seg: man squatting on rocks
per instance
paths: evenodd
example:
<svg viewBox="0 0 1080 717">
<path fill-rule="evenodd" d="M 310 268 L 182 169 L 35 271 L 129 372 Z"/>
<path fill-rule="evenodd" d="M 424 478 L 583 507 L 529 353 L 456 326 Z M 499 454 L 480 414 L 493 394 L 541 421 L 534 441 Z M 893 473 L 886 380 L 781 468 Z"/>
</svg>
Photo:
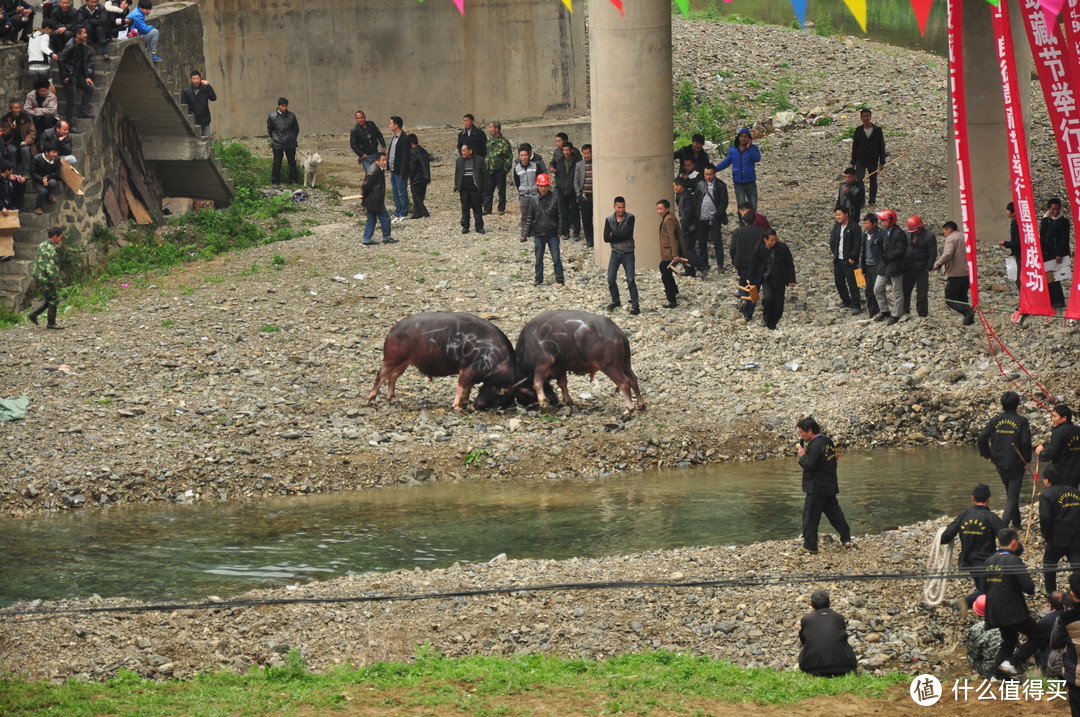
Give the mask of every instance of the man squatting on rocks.
<svg viewBox="0 0 1080 717">
<path fill-rule="evenodd" d="M 978 445 L 981 456 L 994 464 L 1006 489 L 1006 502 L 1002 517 L 1005 522 L 1018 530 L 1021 526 L 1020 491 L 1025 471 L 1030 463 L 1032 450 L 1029 420 L 1017 413 L 1020 402 L 1019 394 L 1008 390 L 1001 397 L 1002 412 L 992 418 L 978 436 Z"/>
<path fill-rule="evenodd" d="M 839 676 L 855 672 L 857 668 L 857 660 L 854 651 L 848 642 L 848 634 L 844 618 L 831 609 L 831 601 L 828 591 L 819 588 L 811 594 L 810 603 L 813 611 L 800 618 L 799 640 L 802 645 L 799 658 L 799 669 L 809 674 L 825 677 Z"/>
</svg>

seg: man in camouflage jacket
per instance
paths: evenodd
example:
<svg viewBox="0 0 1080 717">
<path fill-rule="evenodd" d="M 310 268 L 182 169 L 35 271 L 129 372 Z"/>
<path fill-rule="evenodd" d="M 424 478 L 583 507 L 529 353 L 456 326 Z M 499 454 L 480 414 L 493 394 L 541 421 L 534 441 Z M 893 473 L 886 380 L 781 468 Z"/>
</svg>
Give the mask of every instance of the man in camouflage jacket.
<svg viewBox="0 0 1080 717">
<path fill-rule="evenodd" d="M 489 176 L 491 180 L 483 199 L 483 214 L 491 214 L 495 192 L 498 191 L 498 210 L 500 215 L 505 214 L 506 202 L 506 182 L 507 174 L 514 162 L 514 154 L 510 143 L 501 133 L 501 124 L 497 119 L 488 124 L 487 152 L 485 160 Z"/>
<path fill-rule="evenodd" d="M 48 231 L 48 240 L 40 244 L 32 268 L 32 275 L 42 293 L 42 299 L 32 310 L 28 315 L 28 319 L 38 326 L 38 316 L 47 309 L 47 329 L 58 330 L 62 327 L 56 326 L 56 318 L 58 303 L 58 291 L 61 281 L 56 248 L 61 242 L 63 237 L 63 230 L 57 226 L 53 226 Z"/>
</svg>

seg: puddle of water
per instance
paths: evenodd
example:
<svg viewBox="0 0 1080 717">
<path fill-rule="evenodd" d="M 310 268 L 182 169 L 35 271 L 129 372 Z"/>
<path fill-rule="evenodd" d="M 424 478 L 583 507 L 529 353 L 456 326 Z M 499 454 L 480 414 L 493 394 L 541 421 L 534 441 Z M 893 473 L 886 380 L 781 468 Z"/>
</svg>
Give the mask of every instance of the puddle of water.
<svg viewBox="0 0 1080 717">
<path fill-rule="evenodd" d="M 437 483 L 344 494 L 266 499 L 239 503 L 124 507 L 0 522 L 0 604 L 35 599 L 120 595 L 140 599 L 184 599 L 232 595 L 254 587 L 283 585 L 375 571 L 448 566 L 456 561 L 485 561 L 504 551 L 511 558 L 597 557 L 695 545 L 740 544 L 798 536 L 802 504 L 799 467 L 791 460 L 718 464 L 691 470 L 631 474 L 598 481 Z M 997 474 L 973 449 L 931 448 L 843 454 L 840 466 L 841 504 L 856 536 L 955 512 L 970 504 L 970 487 L 983 480 L 996 492 L 992 507 L 1002 506 Z"/>
</svg>

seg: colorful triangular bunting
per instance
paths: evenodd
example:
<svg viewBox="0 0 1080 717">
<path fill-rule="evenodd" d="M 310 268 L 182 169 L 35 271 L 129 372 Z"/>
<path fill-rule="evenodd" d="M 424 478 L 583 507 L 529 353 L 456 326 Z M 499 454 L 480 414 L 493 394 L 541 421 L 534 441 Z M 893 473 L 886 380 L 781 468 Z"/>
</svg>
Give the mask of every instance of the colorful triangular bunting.
<svg viewBox="0 0 1080 717">
<path fill-rule="evenodd" d="M 790 0 L 793 9 L 801 26 L 805 28 L 807 4 L 807 0 Z"/>
<path fill-rule="evenodd" d="M 912 8 L 916 17 L 921 36 L 925 36 L 926 28 L 927 23 L 933 2 L 933 0 L 910 0 Z"/>
<path fill-rule="evenodd" d="M 863 32 L 866 33 L 867 23 L 867 19 L 866 0 L 843 0 L 846 6 L 858 22 Z"/>
</svg>

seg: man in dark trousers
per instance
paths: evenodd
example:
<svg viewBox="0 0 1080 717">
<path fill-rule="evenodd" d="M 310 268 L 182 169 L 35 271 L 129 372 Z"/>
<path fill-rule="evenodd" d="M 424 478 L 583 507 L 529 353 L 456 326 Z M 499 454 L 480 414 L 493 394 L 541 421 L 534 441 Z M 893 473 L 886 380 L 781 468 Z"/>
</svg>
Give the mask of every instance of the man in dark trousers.
<svg viewBox="0 0 1080 717">
<path fill-rule="evenodd" d="M 994 464 L 1006 489 L 1006 502 L 1002 518 L 1008 524 L 1017 529 L 1021 528 L 1020 490 L 1026 468 L 1030 463 L 1032 452 L 1030 426 L 1027 418 L 1019 415 L 1017 411 L 1020 401 L 1018 394 L 1008 390 L 1001 397 L 1002 412 L 992 418 L 978 436 L 978 444 L 980 455 Z"/>
<path fill-rule="evenodd" d="M 561 260 L 559 229 L 561 225 L 561 216 L 562 206 L 555 194 L 551 192 L 550 179 L 546 174 L 540 174 L 535 177 L 538 193 L 530 198 L 529 208 L 526 215 L 520 241 L 525 242 L 530 235 L 534 239 L 534 286 L 541 286 L 544 282 L 544 261 L 545 251 L 550 250 L 556 283 L 560 285 L 564 284 L 564 272 Z"/>
<path fill-rule="evenodd" d="M 1039 234 L 1044 262 L 1049 262 L 1048 266 L 1056 270 L 1071 253 L 1070 240 L 1070 220 L 1062 215 L 1062 204 L 1060 199 L 1055 197 L 1047 201 L 1047 215 L 1040 220 Z M 1054 272 L 1047 268 L 1048 290 L 1052 307 L 1061 308 L 1066 307 L 1066 299 L 1061 282 L 1054 279 Z"/>
<path fill-rule="evenodd" d="M 877 170 L 886 163 L 886 152 L 884 136 L 881 128 L 872 122 L 872 113 L 870 109 L 865 108 L 860 111 L 861 125 L 855 128 L 852 144 L 851 163 L 855 166 L 857 177 L 861 182 L 869 171 L 870 175 L 868 203 L 870 208 L 875 207 L 877 194 Z"/>
<path fill-rule="evenodd" d="M 1066 557 L 1071 568 L 1080 569 L 1080 492 L 1063 481 L 1063 473 L 1057 465 L 1051 465 L 1043 472 L 1043 479 L 1046 487 L 1039 497 L 1040 530 L 1045 541 L 1043 564 L 1047 594 L 1056 590 L 1057 565 L 1062 557 Z"/>
<path fill-rule="evenodd" d="M 373 236 L 376 222 L 380 223 L 382 231 L 383 243 L 394 243 L 391 234 L 391 221 L 385 204 L 386 186 L 386 170 L 388 161 L 385 153 L 377 153 L 372 170 L 366 175 L 361 188 L 362 204 L 367 212 L 362 245 L 373 245 Z"/>
<path fill-rule="evenodd" d="M 288 109 L 289 103 L 288 99 L 284 97 L 279 97 L 276 110 L 267 117 L 267 133 L 271 141 L 273 157 L 271 184 L 280 185 L 281 181 L 281 170 L 283 158 L 287 158 L 289 166 L 289 184 L 299 184 L 296 156 L 297 143 L 300 129 L 296 116 Z"/>
<path fill-rule="evenodd" d="M 799 667 L 801 671 L 817 676 L 828 677 L 838 676 L 854 672 L 857 668 L 857 657 L 848 642 L 848 634 L 844 618 L 830 608 L 831 602 L 829 594 L 826 590 L 818 589 L 811 594 L 810 602 L 813 611 L 803 616 L 800 623 L 799 638 L 802 645 L 799 658 Z"/>
<path fill-rule="evenodd" d="M 410 151 L 409 185 L 412 193 L 413 205 L 412 219 L 431 217 L 425 205 L 427 187 L 431 182 L 430 161 L 430 156 L 426 149 L 421 146 L 415 134 L 408 134 L 408 140 Z"/>
<path fill-rule="evenodd" d="M 751 260 L 751 281 L 760 287 L 760 299 L 762 304 L 763 322 L 767 329 L 775 330 L 783 314 L 786 292 L 786 288 L 794 286 L 796 282 L 795 269 L 792 255 L 786 243 L 778 241 L 776 230 L 768 229 L 763 242 L 755 251 Z"/>
<path fill-rule="evenodd" d="M 1035 452 L 1043 460 L 1048 460 L 1061 469 L 1061 482 L 1076 488 L 1080 486 L 1080 429 L 1072 421 L 1072 411 L 1066 404 L 1059 404 L 1054 406 L 1050 413 L 1050 418 L 1053 429 L 1049 443 L 1035 448 Z"/>
<path fill-rule="evenodd" d="M 748 201 L 739 206 L 739 211 L 746 223 L 733 231 L 730 249 L 730 259 L 738 275 L 739 310 L 746 323 L 752 320 L 755 307 L 748 288 L 753 285 L 751 278 L 751 265 L 753 254 L 763 242 L 766 230 L 752 223 L 752 218 L 748 220 L 747 217 L 754 214 L 754 209 Z"/>
<path fill-rule="evenodd" d="M 364 168 L 365 172 L 369 172 L 374 164 L 378 151 L 386 151 L 386 143 L 381 132 L 375 123 L 368 123 L 364 111 L 357 111 L 354 116 L 355 124 L 350 132 L 350 148 L 358 156 L 358 162 Z"/>
<path fill-rule="evenodd" d="M 998 534 L 999 549 L 985 562 L 987 587 L 986 620 L 988 626 L 1000 628 L 1002 643 L 996 657 L 997 669 L 1006 675 L 1019 675 L 1024 671 L 1026 663 L 1042 640 L 1041 630 L 1029 612 L 1024 594 L 1033 595 L 1035 591 L 1034 583 L 1021 558 L 1022 548 L 1017 531 L 1007 527 Z M 1022 647 L 1017 648 L 1020 633 L 1029 637 Z"/>
<path fill-rule="evenodd" d="M 916 291 L 916 311 L 919 316 L 925 318 L 928 314 L 929 272 L 933 267 L 937 257 L 936 235 L 925 227 L 920 216 L 912 216 L 907 221 L 907 236 L 908 240 L 905 261 L 905 270 L 903 282 L 904 298 L 904 313 L 910 313 L 912 289 Z"/>
<path fill-rule="evenodd" d="M 673 262 L 677 263 L 686 261 L 686 250 L 682 228 L 674 213 L 670 209 L 670 201 L 665 198 L 659 200 L 656 205 L 657 213 L 661 220 L 659 227 L 660 259 L 659 268 L 667 301 L 663 308 L 676 308 L 679 290 L 671 266 Z"/>
<path fill-rule="evenodd" d="M 703 178 L 698 183 L 695 189 L 697 200 L 697 229 L 696 238 L 691 238 L 692 247 L 690 252 L 697 262 L 694 267 L 705 277 L 709 269 L 709 245 L 714 247 L 717 271 L 722 272 L 724 268 L 724 250 L 722 229 L 728 222 L 727 210 L 729 201 L 729 196 L 726 184 L 718 177 L 714 166 L 708 165 L 702 170 Z"/>
<path fill-rule="evenodd" d="M 1059 622 L 1052 632 L 1049 649 L 1063 649 L 1064 680 L 1067 687 L 1070 710 L 1073 717 L 1080 717 L 1080 671 L 1078 663 L 1078 646 L 1080 646 L 1080 570 L 1070 576 L 1069 583 L 1070 595 L 1074 604 L 1062 614 Z"/>
<path fill-rule="evenodd" d="M 87 32 L 85 27 L 80 27 L 75 30 L 74 38 L 60 51 L 59 60 L 65 103 L 64 119 L 68 120 L 72 132 L 76 132 L 74 121 L 75 116 L 81 119 L 91 118 L 90 108 L 95 90 L 94 76 L 95 72 L 95 52 L 87 45 Z M 76 114 L 75 102 L 77 90 L 83 94 Z"/>
<path fill-rule="evenodd" d="M 210 136 L 211 113 L 209 107 L 209 103 L 217 99 L 216 94 L 211 85 L 203 79 L 199 71 L 193 71 L 190 76 L 191 84 L 183 90 L 181 97 L 181 103 L 187 106 L 189 114 L 193 115 L 195 123 L 200 127 L 201 135 L 206 138 Z"/>
<path fill-rule="evenodd" d="M 879 306 L 875 292 L 877 278 L 884 264 L 884 230 L 879 228 L 877 215 L 869 213 L 863 217 L 861 222 L 862 230 L 861 267 L 863 271 L 866 284 L 864 292 L 869 318 L 874 319 L 883 311 L 884 307 Z"/>
<path fill-rule="evenodd" d="M 972 505 L 955 518 L 941 535 L 940 544 L 947 545 L 959 535 L 961 547 L 958 562 L 960 570 L 973 573 L 975 591 L 959 599 L 957 605 L 964 611 L 971 608 L 978 596 L 986 593 L 985 577 L 981 570 L 987 560 L 996 550 L 997 536 L 1006 525 L 988 506 L 991 496 L 991 489 L 985 484 L 979 483 L 972 490 Z"/>
<path fill-rule="evenodd" d="M 619 266 L 623 267 L 631 302 L 630 315 L 640 315 L 639 297 L 636 281 L 634 225 L 635 221 L 634 215 L 626 211 L 625 199 L 618 195 L 614 200 L 614 213 L 605 219 L 603 239 L 605 243 L 609 243 L 611 252 L 607 269 L 607 280 L 611 301 L 606 308 L 611 311 L 621 305 L 617 281 Z"/>
<path fill-rule="evenodd" d="M 802 487 L 805 497 L 803 516 L 803 549 L 810 554 L 818 554 L 818 527 L 822 513 L 838 532 L 842 544 L 851 545 L 851 531 L 836 496 L 839 492 L 837 474 L 838 455 L 831 437 L 822 434 L 816 419 L 807 416 L 796 423 L 800 443 L 797 449 L 798 461 L 803 470 Z"/>
<path fill-rule="evenodd" d="M 577 194 L 573 180 L 576 174 L 576 168 L 581 158 L 571 143 L 565 142 L 561 148 L 561 155 L 553 165 L 553 170 L 559 178 L 556 183 L 557 197 L 561 206 L 561 224 L 559 235 L 569 237 L 571 230 L 575 239 L 579 237 L 580 229 L 580 212 L 577 202 Z"/>
<path fill-rule="evenodd" d="M 488 185 L 489 179 L 484 159 L 474 153 L 470 145 L 463 143 L 460 147 L 460 156 L 456 159 L 455 172 L 454 191 L 459 193 L 461 208 L 461 234 L 468 234 L 470 230 L 470 210 L 472 213 L 477 234 L 484 234 L 483 205 L 483 197 Z"/>
<path fill-rule="evenodd" d="M 61 279 L 56 249 L 63 239 L 63 230 L 56 225 L 48 229 L 47 240 L 39 244 L 32 268 L 32 276 L 42 293 L 42 298 L 26 317 L 34 324 L 38 325 L 38 318 L 43 312 L 47 312 L 47 322 L 46 329 L 57 330 L 63 329 L 56 322 L 59 299 L 58 295 Z"/>
<path fill-rule="evenodd" d="M 852 218 L 848 206 L 840 206 L 834 210 L 835 222 L 830 235 L 830 249 L 833 258 L 834 272 L 834 281 L 842 306 L 849 309 L 855 315 L 862 314 L 861 298 L 855 275 L 855 269 L 860 267 L 862 259 L 862 242 L 859 227 Z"/>
<path fill-rule="evenodd" d="M 408 182 L 410 167 L 410 145 L 404 130 L 403 119 L 399 116 L 390 116 L 389 127 L 391 134 L 387 149 L 388 161 L 387 169 L 391 184 L 391 191 L 394 202 L 394 209 L 392 223 L 407 221 L 409 207 Z"/>
</svg>

